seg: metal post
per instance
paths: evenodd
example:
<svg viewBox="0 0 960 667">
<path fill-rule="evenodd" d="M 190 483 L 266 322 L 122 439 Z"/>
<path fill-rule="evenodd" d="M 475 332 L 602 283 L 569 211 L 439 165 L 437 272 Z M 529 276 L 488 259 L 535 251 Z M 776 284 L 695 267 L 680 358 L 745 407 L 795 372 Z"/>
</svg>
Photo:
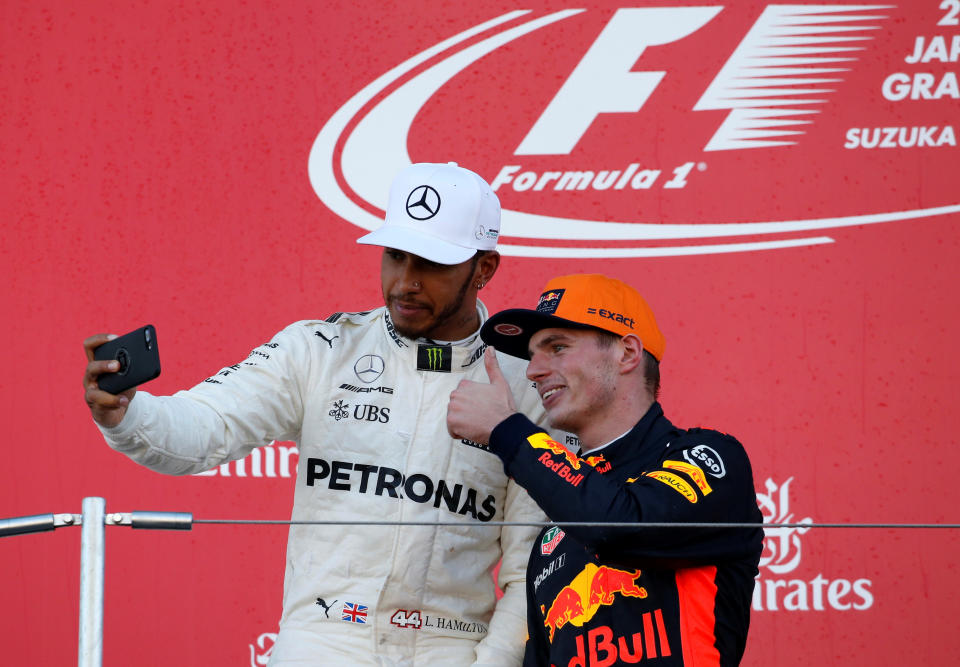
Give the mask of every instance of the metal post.
<svg viewBox="0 0 960 667">
<path fill-rule="evenodd" d="M 88 497 L 83 499 L 82 508 L 81 567 L 80 613 L 79 624 L 79 667 L 101 667 L 102 661 L 103 626 L 104 576 L 104 529 L 105 499 L 98 497 Z"/>
</svg>

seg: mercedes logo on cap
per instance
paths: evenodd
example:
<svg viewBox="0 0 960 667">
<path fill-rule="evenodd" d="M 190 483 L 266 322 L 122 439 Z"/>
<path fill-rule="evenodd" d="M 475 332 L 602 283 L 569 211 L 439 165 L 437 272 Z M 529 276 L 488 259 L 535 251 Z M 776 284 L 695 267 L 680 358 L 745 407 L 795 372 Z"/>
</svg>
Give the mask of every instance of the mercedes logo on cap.
<svg viewBox="0 0 960 667">
<path fill-rule="evenodd" d="M 407 213 L 410 217 L 420 221 L 427 220 L 433 217 L 438 213 L 441 203 L 439 194 L 434 188 L 428 185 L 420 185 L 411 191 L 406 201 L 406 209 Z"/>
<path fill-rule="evenodd" d="M 365 383 L 371 383 L 377 380 L 383 372 L 385 367 L 384 360 L 379 355 L 368 354 L 359 358 L 355 364 L 354 369 L 355 373 L 360 380 Z"/>
</svg>

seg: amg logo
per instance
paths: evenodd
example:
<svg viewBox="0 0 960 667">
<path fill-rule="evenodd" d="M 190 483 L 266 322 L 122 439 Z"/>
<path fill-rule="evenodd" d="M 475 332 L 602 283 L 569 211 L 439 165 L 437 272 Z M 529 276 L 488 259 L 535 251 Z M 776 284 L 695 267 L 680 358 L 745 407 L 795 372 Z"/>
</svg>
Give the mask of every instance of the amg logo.
<svg viewBox="0 0 960 667">
<path fill-rule="evenodd" d="M 489 522 L 496 514 L 495 497 L 489 494 L 480 504 L 481 512 L 477 510 L 478 491 L 458 483 L 452 486 L 445 480 L 434 481 L 429 476 L 419 473 L 406 476 L 396 469 L 374 465 L 337 461 L 328 462 L 318 458 L 308 458 L 306 468 L 306 485 L 312 487 L 319 481 L 326 479 L 328 488 L 332 490 L 372 493 L 378 496 L 387 495 L 393 498 L 412 500 L 419 503 L 430 503 L 437 508 L 444 506 L 451 512 L 462 515 L 468 515 L 482 522 Z M 351 471 L 358 473 L 352 476 Z"/>
<path fill-rule="evenodd" d="M 346 389 L 353 392 L 362 393 L 378 392 L 386 394 L 393 394 L 393 388 L 385 387 L 360 387 L 353 385 L 344 383 L 339 386 L 340 389 Z"/>
</svg>

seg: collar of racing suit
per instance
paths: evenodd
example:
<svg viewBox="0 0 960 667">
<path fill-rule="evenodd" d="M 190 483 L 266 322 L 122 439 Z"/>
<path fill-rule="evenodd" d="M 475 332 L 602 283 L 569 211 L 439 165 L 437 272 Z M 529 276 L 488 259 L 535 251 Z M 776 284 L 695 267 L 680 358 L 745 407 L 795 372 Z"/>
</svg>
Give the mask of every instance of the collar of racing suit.
<svg viewBox="0 0 960 667">
<path fill-rule="evenodd" d="M 481 339 L 479 335 L 479 329 L 488 318 L 488 309 L 478 298 L 477 303 L 477 311 L 479 318 L 478 328 L 468 337 L 459 341 L 449 342 L 437 342 L 422 338 L 415 340 L 402 336 L 395 330 L 387 308 L 383 306 L 383 316 L 381 320 L 385 334 L 394 344 L 397 352 L 415 368 L 417 367 L 418 353 L 418 348 L 423 345 L 435 345 L 439 347 L 448 347 L 452 353 L 452 360 L 450 366 L 450 372 L 466 372 L 482 359 L 483 353 L 487 346 Z"/>
<path fill-rule="evenodd" d="M 608 461 L 614 470 L 627 464 L 624 469 L 634 475 L 637 469 L 651 469 L 656 467 L 665 450 L 682 432 L 665 417 L 663 410 L 658 402 L 654 402 L 640 420 L 625 434 L 596 452 L 579 452 L 578 456 L 589 459 L 596 456 Z"/>
</svg>

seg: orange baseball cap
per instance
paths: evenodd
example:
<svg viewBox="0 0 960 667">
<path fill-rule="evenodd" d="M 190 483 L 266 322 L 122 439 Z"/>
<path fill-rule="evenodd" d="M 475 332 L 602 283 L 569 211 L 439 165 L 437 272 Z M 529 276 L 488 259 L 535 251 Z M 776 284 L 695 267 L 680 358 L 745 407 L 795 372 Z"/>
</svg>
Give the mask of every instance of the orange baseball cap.
<svg viewBox="0 0 960 667">
<path fill-rule="evenodd" d="M 664 353 L 665 341 L 648 304 L 636 290 L 622 281 L 599 274 L 575 274 L 554 278 L 547 283 L 535 309 L 509 309 L 495 314 L 481 327 L 481 336 L 484 342 L 509 355 L 525 359 L 530 359 L 528 347 L 530 339 L 538 330 L 549 328 L 600 329 L 621 336 L 632 334 L 640 339 L 644 348 L 660 361 Z"/>
</svg>

